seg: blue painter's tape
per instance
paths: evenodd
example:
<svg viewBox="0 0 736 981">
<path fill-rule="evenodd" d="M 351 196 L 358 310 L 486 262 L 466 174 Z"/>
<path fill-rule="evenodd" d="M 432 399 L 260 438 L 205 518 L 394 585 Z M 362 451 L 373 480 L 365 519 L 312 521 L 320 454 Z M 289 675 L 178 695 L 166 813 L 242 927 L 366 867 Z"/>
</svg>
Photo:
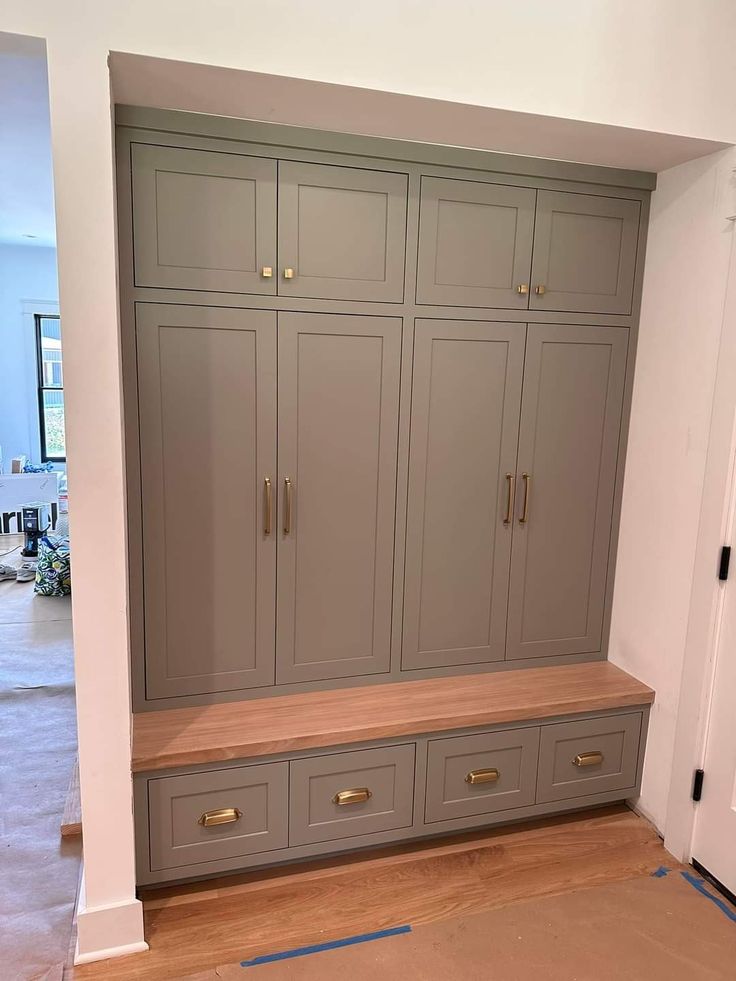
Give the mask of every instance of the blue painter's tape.
<svg viewBox="0 0 736 981">
<path fill-rule="evenodd" d="M 732 922 L 736 922 L 736 912 L 730 904 L 711 893 L 705 886 L 705 882 L 685 870 L 680 873 L 684 879 L 704 896 L 716 905 Z"/>
<path fill-rule="evenodd" d="M 241 967 L 252 967 L 277 961 L 285 960 L 314 953 L 355 945 L 361 943 L 398 935 L 411 933 L 411 925 L 406 925 L 365 934 L 298 948 L 278 953 L 263 955 L 241 962 Z"/>
<path fill-rule="evenodd" d="M 662 877 L 666 877 L 671 870 L 668 867 L 661 866 L 652 873 L 652 877 L 660 878 Z"/>
</svg>

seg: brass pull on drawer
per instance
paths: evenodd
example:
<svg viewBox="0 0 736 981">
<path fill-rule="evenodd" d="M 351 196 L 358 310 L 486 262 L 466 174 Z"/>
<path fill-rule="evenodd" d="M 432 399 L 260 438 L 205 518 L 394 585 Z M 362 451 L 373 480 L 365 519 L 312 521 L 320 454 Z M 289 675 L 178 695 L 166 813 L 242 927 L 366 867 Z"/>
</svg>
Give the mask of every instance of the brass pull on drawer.
<svg viewBox="0 0 736 981">
<path fill-rule="evenodd" d="M 572 761 L 573 765 L 580 767 L 588 766 L 602 763 L 604 759 L 603 753 L 596 751 L 592 751 L 579 754 Z"/>
<path fill-rule="evenodd" d="M 466 775 L 465 780 L 468 784 L 473 785 L 495 782 L 499 779 L 500 773 L 498 769 L 494 768 L 470 770 Z"/>
<path fill-rule="evenodd" d="M 199 819 L 198 823 L 205 827 L 211 827 L 236 822 L 242 817 L 242 812 L 237 808 L 223 808 L 204 812 Z"/>
<path fill-rule="evenodd" d="M 337 792 L 332 799 L 333 803 L 340 805 L 344 805 L 367 802 L 371 797 L 373 793 L 367 788 L 356 788 Z"/>
</svg>

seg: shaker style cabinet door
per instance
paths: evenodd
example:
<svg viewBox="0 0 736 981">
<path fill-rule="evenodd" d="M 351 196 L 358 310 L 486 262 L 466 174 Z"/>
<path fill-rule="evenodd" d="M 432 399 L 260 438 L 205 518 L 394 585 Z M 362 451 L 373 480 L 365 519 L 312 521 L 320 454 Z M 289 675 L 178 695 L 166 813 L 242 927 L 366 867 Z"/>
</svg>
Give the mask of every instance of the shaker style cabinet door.
<svg viewBox="0 0 736 981">
<path fill-rule="evenodd" d="M 506 659 L 598 652 L 601 646 L 612 515 L 626 366 L 628 330 L 624 328 L 529 325 L 528 330 L 517 470 L 519 477 L 514 525 Z"/>
<path fill-rule="evenodd" d="M 277 682 L 286 683 L 364 675 L 389 671 L 396 479 L 401 320 L 397 318 L 297 313 L 279 313 L 279 497 L 277 627 Z"/>
<path fill-rule="evenodd" d="M 276 160 L 236 154 L 142 144 L 132 144 L 132 161 L 135 286 L 241 293 L 276 294 Z"/>
<path fill-rule="evenodd" d="M 275 517 L 270 523 L 266 480 L 276 481 L 276 314 L 271 312 L 146 304 L 136 306 L 136 319 L 143 532 L 146 691 L 148 699 L 228 691 L 274 684 Z"/>
<path fill-rule="evenodd" d="M 278 291 L 280 295 L 314 298 L 401 302 L 404 294 L 404 277 L 408 178 L 405 174 L 297 162 L 279 161 L 279 264 Z"/>
<path fill-rule="evenodd" d="M 631 314 L 632 307 L 640 212 L 640 202 L 633 200 L 565 192 L 539 190 L 537 200 L 533 264 L 531 277 L 530 310 L 585 312 L 607 314 Z"/>
<path fill-rule="evenodd" d="M 417 303 L 424 304 L 527 309 L 536 193 L 534 189 L 454 179 L 423 177 L 421 183 Z"/>
<path fill-rule="evenodd" d="M 411 669 L 486 662 L 504 659 L 509 566 L 512 536 L 517 444 L 525 338 L 525 325 L 429 320 L 416 321 L 413 372 L 403 627 L 402 667 Z"/>
</svg>

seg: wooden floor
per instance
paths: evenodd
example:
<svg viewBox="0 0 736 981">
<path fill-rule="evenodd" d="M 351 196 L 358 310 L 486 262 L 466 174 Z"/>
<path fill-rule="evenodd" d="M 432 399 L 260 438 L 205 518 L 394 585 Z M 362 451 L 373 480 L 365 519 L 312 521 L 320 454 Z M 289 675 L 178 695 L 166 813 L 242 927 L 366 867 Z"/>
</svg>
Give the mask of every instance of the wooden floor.
<svg viewBox="0 0 736 981">
<path fill-rule="evenodd" d="M 474 912 L 496 909 L 524 900 L 554 896 L 650 874 L 661 865 L 678 868 L 649 823 L 620 804 L 603 809 L 405 846 L 396 846 L 309 864 L 219 879 L 185 886 L 148 890 L 144 895 L 146 934 L 151 950 L 146 953 L 76 968 L 68 976 L 76 979 L 182 978 L 199 971 L 257 956 L 404 924 L 418 925 Z"/>
</svg>

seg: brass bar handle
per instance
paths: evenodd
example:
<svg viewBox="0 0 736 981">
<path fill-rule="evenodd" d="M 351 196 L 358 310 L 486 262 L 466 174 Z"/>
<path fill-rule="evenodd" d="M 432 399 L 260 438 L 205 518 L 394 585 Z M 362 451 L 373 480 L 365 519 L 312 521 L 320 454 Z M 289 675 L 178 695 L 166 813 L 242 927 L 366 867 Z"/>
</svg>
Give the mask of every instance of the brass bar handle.
<svg viewBox="0 0 736 981">
<path fill-rule="evenodd" d="M 574 766 L 581 767 L 588 766 L 602 763 L 604 759 L 603 753 L 599 751 L 592 751 L 590 752 L 586 752 L 576 755 L 572 762 Z"/>
<path fill-rule="evenodd" d="M 506 513 L 503 522 L 505 525 L 509 525 L 512 521 L 513 517 L 515 496 L 515 476 L 511 473 L 506 473 L 505 475 L 507 483 L 507 498 Z"/>
<path fill-rule="evenodd" d="M 522 475 L 522 479 L 524 482 L 524 499 L 522 513 L 519 519 L 519 524 L 526 524 L 528 521 L 529 513 L 530 493 L 531 475 L 525 471 Z"/>
<path fill-rule="evenodd" d="M 266 477 L 264 480 L 264 535 L 269 536 L 272 532 L 272 487 L 270 478 Z"/>
<path fill-rule="evenodd" d="M 494 782 L 498 781 L 501 772 L 495 768 L 472 770 L 467 773 L 465 777 L 465 782 L 471 785 L 476 785 Z"/>
<path fill-rule="evenodd" d="M 238 808 L 230 807 L 204 812 L 199 819 L 198 823 L 205 827 L 210 827 L 232 823 L 237 821 L 242 817 L 242 813 Z"/>
<path fill-rule="evenodd" d="M 284 477 L 284 521 L 283 530 L 285 535 L 290 534 L 291 530 L 292 508 L 292 483 L 289 477 Z"/>
<path fill-rule="evenodd" d="M 520 295 L 525 295 L 529 293 L 529 284 L 523 283 L 516 286 L 516 292 Z"/>
<path fill-rule="evenodd" d="M 371 791 L 367 788 L 357 788 L 337 792 L 331 801 L 339 806 L 367 802 L 372 796 Z"/>
</svg>

